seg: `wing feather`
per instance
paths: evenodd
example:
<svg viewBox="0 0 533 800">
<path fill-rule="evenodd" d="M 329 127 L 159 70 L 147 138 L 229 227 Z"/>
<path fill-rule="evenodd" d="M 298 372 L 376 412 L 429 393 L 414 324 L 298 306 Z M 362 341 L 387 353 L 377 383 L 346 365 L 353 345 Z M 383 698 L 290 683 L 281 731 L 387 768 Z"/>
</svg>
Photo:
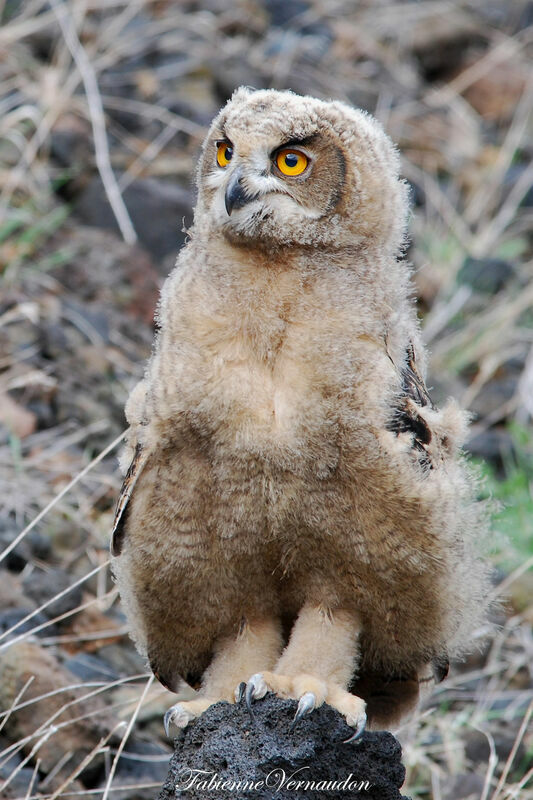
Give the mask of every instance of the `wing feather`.
<svg viewBox="0 0 533 800">
<path fill-rule="evenodd" d="M 388 429 L 397 434 L 408 432 L 413 435 L 413 447 L 421 453 L 423 463 L 429 468 L 432 466 L 428 450 L 432 437 L 432 432 L 425 419 L 419 412 L 424 407 L 434 408 L 424 381 L 417 367 L 413 344 L 409 343 L 406 354 L 406 360 L 401 373 L 402 383 L 402 389 L 397 399 Z"/>
<path fill-rule="evenodd" d="M 127 517 L 128 504 L 133 492 L 135 486 L 143 470 L 148 458 L 148 453 L 139 442 L 136 447 L 132 461 L 125 476 L 117 504 L 111 537 L 111 553 L 114 557 L 120 555 L 123 545 L 125 533 L 125 525 Z"/>
</svg>

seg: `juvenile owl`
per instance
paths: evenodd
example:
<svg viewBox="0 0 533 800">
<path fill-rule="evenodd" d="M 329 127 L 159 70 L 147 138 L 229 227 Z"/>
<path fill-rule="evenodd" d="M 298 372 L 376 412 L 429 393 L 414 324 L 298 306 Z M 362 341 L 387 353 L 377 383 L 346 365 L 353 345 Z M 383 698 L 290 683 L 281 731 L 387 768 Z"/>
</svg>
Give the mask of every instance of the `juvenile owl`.
<svg viewBox="0 0 533 800">
<path fill-rule="evenodd" d="M 145 378 L 134 388 L 125 410 L 130 425 L 124 465 L 129 465 L 118 507 L 112 541 L 113 566 L 135 641 L 161 683 L 176 692 L 185 680 L 199 690 L 195 699 L 172 706 L 164 721 L 183 727 L 215 701 L 245 697 L 249 705 L 269 692 L 298 700 L 297 719 L 325 701 L 340 711 L 359 736 L 368 717 L 372 727 L 391 727 L 416 704 L 420 685 L 444 677 L 450 656 L 459 654 L 483 611 L 487 572 L 473 545 L 484 524 L 459 449 L 465 430 L 465 417 L 452 401 L 439 411 L 431 402 L 424 382 L 425 358 L 410 294 L 409 269 L 400 259 L 408 206 L 395 149 L 375 119 L 344 104 L 270 90 L 239 89 L 215 118 L 205 141 L 198 171 L 198 200 L 189 239 L 163 289 L 159 309 L 159 332 Z"/>
</svg>

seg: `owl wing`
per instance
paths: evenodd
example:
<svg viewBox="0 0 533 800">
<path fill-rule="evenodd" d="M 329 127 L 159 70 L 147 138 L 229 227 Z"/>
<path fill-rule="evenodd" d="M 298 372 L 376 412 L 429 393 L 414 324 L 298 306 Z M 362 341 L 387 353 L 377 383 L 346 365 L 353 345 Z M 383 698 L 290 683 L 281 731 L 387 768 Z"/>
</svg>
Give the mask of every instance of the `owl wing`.
<svg viewBox="0 0 533 800">
<path fill-rule="evenodd" d="M 407 348 L 405 363 L 401 371 L 401 390 L 396 399 L 392 417 L 388 425 L 388 429 L 397 434 L 407 432 L 413 434 L 413 448 L 420 451 L 427 466 L 431 468 L 431 460 L 427 450 L 432 438 L 432 432 L 427 422 L 420 413 L 420 409 L 425 407 L 434 408 L 425 383 L 417 367 L 414 348 L 411 341 Z"/>
<path fill-rule="evenodd" d="M 121 554 L 125 533 L 125 525 L 127 518 L 128 504 L 136 484 L 143 470 L 148 459 L 148 451 L 139 442 L 136 446 L 133 458 L 125 476 L 117 504 L 111 536 L 111 555 L 116 556 Z"/>
</svg>

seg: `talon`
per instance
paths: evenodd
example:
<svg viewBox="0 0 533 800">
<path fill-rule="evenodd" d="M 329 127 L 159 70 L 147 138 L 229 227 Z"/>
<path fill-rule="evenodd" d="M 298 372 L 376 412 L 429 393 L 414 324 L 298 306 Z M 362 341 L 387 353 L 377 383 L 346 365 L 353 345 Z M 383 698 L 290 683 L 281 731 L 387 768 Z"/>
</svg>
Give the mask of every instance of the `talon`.
<svg viewBox="0 0 533 800">
<path fill-rule="evenodd" d="M 252 699 L 260 699 L 264 697 L 267 692 L 268 688 L 261 673 L 255 673 L 249 680 L 246 686 L 245 697 L 246 705 L 252 719 L 255 720 L 255 716 L 253 712 L 252 703 Z"/>
<path fill-rule="evenodd" d="M 174 716 L 174 709 L 170 707 L 167 711 L 164 716 L 164 727 L 167 738 L 170 738 L 169 730 Z"/>
<path fill-rule="evenodd" d="M 196 701 L 192 701 L 192 703 L 178 703 L 168 709 L 164 716 L 163 722 L 166 735 L 170 737 L 169 731 L 172 723 L 179 729 L 183 729 L 187 727 L 190 722 L 210 704 L 209 701 L 199 708 L 190 708 Z"/>
<path fill-rule="evenodd" d="M 365 729 L 367 720 L 366 714 L 360 718 L 357 724 L 354 731 L 353 735 L 342 743 L 349 743 L 358 740 L 362 735 Z"/>
<path fill-rule="evenodd" d="M 246 682 L 242 681 L 238 686 L 235 691 L 235 702 L 239 704 L 242 700 L 245 694 L 246 688 Z"/>
<path fill-rule="evenodd" d="M 296 713 L 290 726 L 290 730 L 293 730 L 300 719 L 310 713 L 315 708 L 316 702 L 316 696 L 311 692 L 307 692 L 301 696 L 299 701 Z"/>
<path fill-rule="evenodd" d="M 251 702 L 253 698 L 254 686 L 251 681 L 246 685 L 245 696 L 245 700 L 247 708 L 251 718 L 255 721 L 255 714 L 254 714 Z"/>
</svg>

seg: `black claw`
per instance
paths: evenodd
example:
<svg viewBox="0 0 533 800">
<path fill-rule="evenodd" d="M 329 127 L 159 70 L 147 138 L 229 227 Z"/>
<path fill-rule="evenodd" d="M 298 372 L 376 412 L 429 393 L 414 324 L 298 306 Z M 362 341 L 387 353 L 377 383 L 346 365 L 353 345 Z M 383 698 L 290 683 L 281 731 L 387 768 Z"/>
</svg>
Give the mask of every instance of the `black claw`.
<svg viewBox="0 0 533 800">
<path fill-rule="evenodd" d="M 245 699 L 246 705 L 252 721 L 255 721 L 255 715 L 253 711 L 252 704 L 253 694 L 255 687 L 250 681 L 246 686 L 245 695 Z"/>
<path fill-rule="evenodd" d="M 365 729 L 366 725 L 366 717 L 360 722 L 359 722 L 354 731 L 353 735 L 342 743 L 348 743 L 353 742 L 359 739 L 362 735 Z"/>
<path fill-rule="evenodd" d="M 237 692 L 236 701 L 238 703 L 242 702 L 244 695 L 245 697 L 246 685 L 246 681 L 245 683 L 244 681 L 239 684 Z"/>
</svg>

